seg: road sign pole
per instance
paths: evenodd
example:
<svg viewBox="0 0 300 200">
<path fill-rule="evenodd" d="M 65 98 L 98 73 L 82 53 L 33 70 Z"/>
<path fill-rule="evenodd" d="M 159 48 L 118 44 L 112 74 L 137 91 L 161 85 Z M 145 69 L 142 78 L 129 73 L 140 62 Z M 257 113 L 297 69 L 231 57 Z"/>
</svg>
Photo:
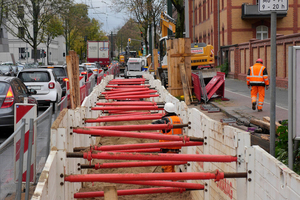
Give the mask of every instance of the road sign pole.
<svg viewBox="0 0 300 200">
<path fill-rule="evenodd" d="M 275 157 L 275 139 L 276 131 L 275 127 L 276 109 L 276 59 L 277 61 L 276 54 L 276 31 L 277 15 L 276 11 L 272 11 L 271 14 L 271 64 L 270 83 L 270 91 L 271 95 L 270 110 L 270 154 Z"/>
</svg>

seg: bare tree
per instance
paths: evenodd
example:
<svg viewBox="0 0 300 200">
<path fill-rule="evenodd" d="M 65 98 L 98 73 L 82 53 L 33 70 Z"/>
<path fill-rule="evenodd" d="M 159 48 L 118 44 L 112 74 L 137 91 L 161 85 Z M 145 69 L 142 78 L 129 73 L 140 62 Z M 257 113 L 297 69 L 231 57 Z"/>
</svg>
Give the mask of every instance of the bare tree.
<svg viewBox="0 0 300 200">
<path fill-rule="evenodd" d="M 37 60 L 37 46 L 44 41 L 45 33 L 45 29 L 46 25 L 54 14 L 58 14 L 64 11 L 67 7 L 71 0 L 26 0 L 22 1 L 18 0 L 7 0 L 7 2 L 5 5 L 5 9 L 7 13 L 7 21 L 5 25 L 6 29 L 15 37 L 20 39 L 31 46 L 34 51 L 33 55 L 35 63 Z"/>
<path fill-rule="evenodd" d="M 165 0 L 113 0 L 113 8 L 118 12 L 122 10 L 126 10 L 129 13 L 133 15 L 133 19 L 139 24 L 140 30 L 143 34 L 143 40 L 145 41 L 146 49 L 146 54 L 148 54 L 148 47 L 147 49 L 148 43 L 148 34 L 147 36 L 149 26 L 153 24 L 155 33 L 156 33 L 156 28 L 159 22 L 159 18 L 158 18 L 160 14 L 165 8 Z M 156 36 L 155 38 L 155 44 L 156 42 Z"/>
</svg>

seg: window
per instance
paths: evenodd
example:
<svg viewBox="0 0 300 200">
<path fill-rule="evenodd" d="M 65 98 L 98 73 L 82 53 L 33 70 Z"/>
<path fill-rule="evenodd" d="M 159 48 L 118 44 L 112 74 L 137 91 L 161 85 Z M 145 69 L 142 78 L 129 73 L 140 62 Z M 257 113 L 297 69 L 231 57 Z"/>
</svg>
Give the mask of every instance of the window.
<svg viewBox="0 0 300 200">
<path fill-rule="evenodd" d="M 267 39 L 268 37 L 268 27 L 263 25 L 256 27 L 256 39 L 263 40 L 263 39 Z"/>
<path fill-rule="evenodd" d="M 18 37 L 20 38 L 24 38 L 25 34 L 25 28 L 23 27 L 18 27 Z"/>
<path fill-rule="evenodd" d="M 0 29 L 0 38 L 4 38 L 3 33 L 3 29 L 1 27 Z"/>
<path fill-rule="evenodd" d="M 25 48 L 19 48 L 19 59 L 25 59 L 26 57 L 26 53 Z"/>
<path fill-rule="evenodd" d="M 24 6 L 18 6 L 18 12 L 17 17 L 22 20 L 24 19 Z"/>
</svg>

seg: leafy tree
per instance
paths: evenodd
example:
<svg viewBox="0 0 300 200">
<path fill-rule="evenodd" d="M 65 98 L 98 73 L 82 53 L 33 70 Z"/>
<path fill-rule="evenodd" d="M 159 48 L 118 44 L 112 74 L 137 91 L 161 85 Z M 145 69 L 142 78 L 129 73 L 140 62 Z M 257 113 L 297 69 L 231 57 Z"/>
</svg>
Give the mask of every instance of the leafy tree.
<svg viewBox="0 0 300 200">
<path fill-rule="evenodd" d="M 51 20 L 53 14 L 58 14 L 63 13 L 68 6 L 70 2 L 70 0 L 34 0 L 28 0 L 24 1 L 16 0 L 10 0 L 4 4 L 7 15 L 7 21 L 4 25 L 6 28 L 13 36 L 18 38 L 30 45 L 34 51 L 33 57 L 36 63 L 37 59 L 37 49 L 38 45 L 44 41 L 45 36 L 45 32 L 47 23 Z"/>
<path fill-rule="evenodd" d="M 47 57 L 49 58 L 48 51 L 49 53 L 49 46 L 53 40 L 55 38 L 61 35 L 63 35 L 64 31 L 63 27 L 63 23 L 62 22 L 57 16 L 53 15 L 50 20 L 46 26 L 45 31 L 45 42 L 47 49 Z M 49 60 L 48 58 L 47 61 L 48 66 L 49 64 Z"/>
<path fill-rule="evenodd" d="M 119 28 L 119 30 L 118 30 L 115 38 L 115 42 L 118 49 L 119 48 L 122 46 L 121 52 L 122 51 L 123 51 L 127 45 L 128 39 L 129 38 L 131 38 L 132 39 L 130 45 L 130 50 L 135 51 L 139 51 L 141 47 L 141 38 L 139 29 L 139 25 L 132 19 L 129 19 L 124 25 L 123 27 Z"/>
<path fill-rule="evenodd" d="M 66 53 L 68 54 L 69 50 L 73 49 L 74 51 L 76 40 L 85 35 L 85 30 L 90 20 L 88 16 L 88 8 L 86 4 L 74 4 L 70 6 L 69 5 L 68 11 L 64 13 L 63 13 L 62 17 L 64 22 L 63 24 L 64 30 L 64 35 L 66 43 Z"/>
<path fill-rule="evenodd" d="M 79 36 L 78 34 L 76 38 L 74 41 L 74 50 L 79 54 L 80 60 L 84 60 L 86 53 L 87 45 L 86 41 L 88 40 L 99 41 L 108 40 L 108 38 L 105 34 L 101 29 L 101 28 L 103 25 L 103 24 L 93 18 L 90 22 L 87 23 L 84 31 L 79 33 L 81 34 Z"/>
</svg>

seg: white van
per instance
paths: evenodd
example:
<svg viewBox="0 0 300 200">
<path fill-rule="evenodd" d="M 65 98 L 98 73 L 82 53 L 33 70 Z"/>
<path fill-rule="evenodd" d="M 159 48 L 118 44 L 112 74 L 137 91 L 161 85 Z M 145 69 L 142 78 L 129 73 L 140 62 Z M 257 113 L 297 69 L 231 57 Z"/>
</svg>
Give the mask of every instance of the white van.
<svg viewBox="0 0 300 200">
<path fill-rule="evenodd" d="M 127 68 L 126 66 L 124 74 L 125 78 L 130 77 L 141 77 L 144 73 L 143 68 L 144 70 L 144 66 L 143 61 L 141 58 L 129 58 L 127 64 Z"/>
</svg>

